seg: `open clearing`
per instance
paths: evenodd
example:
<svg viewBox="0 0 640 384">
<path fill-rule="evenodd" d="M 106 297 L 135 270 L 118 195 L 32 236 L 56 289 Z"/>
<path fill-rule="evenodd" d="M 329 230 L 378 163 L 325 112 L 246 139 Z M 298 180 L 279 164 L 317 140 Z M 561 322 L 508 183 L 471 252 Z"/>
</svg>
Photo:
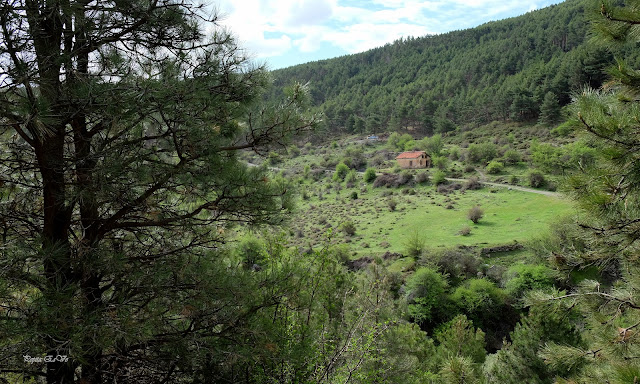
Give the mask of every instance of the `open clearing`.
<svg viewBox="0 0 640 384">
<path fill-rule="evenodd" d="M 423 186 L 401 189 L 376 188 L 335 190 L 330 184 L 318 183 L 304 185 L 308 192 L 308 199 L 301 201 L 292 226 L 300 245 L 316 244 L 332 230 L 332 241 L 350 243 L 358 255 L 375 254 L 388 251 L 402 252 L 410 236 L 416 233 L 425 240 L 426 247 L 430 248 L 460 245 L 500 245 L 515 241 L 523 242 L 536 237 L 548 230 L 549 223 L 560 217 L 571 214 L 574 210 L 570 202 L 562 198 L 502 188 L 485 188 L 474 191 L 456 191 L 446 195 L 437 193 L 433 187 Z M 467 211 L 477 204 L 484 210 L 484 216 L 477 225 L 467 219 Z M 355 234 L 350 236 L 340 229 L 342 224 L 349 221 L 354 222 Z M 389 199 L 398 203 L 394 212 L 389 208 Z M 464 236 L 459 231 L 468 226 L 471 234 Z M 353 190 L 358 192 L 358 199 L 349 198 Z"/>
</svg>

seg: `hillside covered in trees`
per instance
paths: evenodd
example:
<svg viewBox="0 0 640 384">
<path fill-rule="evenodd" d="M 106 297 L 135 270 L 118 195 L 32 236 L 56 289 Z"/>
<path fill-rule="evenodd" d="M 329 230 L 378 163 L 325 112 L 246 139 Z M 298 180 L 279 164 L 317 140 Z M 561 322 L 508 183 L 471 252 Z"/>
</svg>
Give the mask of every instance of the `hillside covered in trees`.
<svg viewBox="0 0 640 384">
<path fill-rule="evenodd" d="M 596 7 L 589 7 L 586 0 L 569 0 L 563 3 L 505 20 L 487 23 L 476 28 L 432 36 L 405 39 L 362 53 L 294 66 L 272 72 L 276 86 L 273 92 L 292 82 L 309 83 L 314 105 L 325 114 L 326 128 L 333 132 L 364 133 L 408 129 L 420 134 L 445 133 L 460 125 L 471 125 L 501 120 L 556 122 L 560 116 L 560 108 L 570 102 L 572 94 L 587 85 L 596 88 L 603 84 L 606 74 L 602 71 L 614 62 L 613 54 L 603 47 L 598 48 L 587 44 L 590 14 L 598 11 Z"/>
</svg>

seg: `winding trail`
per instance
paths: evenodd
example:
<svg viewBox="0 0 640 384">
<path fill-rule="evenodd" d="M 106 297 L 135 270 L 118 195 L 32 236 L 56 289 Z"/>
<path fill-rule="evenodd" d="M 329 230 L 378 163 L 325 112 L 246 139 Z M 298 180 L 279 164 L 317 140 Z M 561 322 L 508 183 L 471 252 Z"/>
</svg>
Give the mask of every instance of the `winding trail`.
<svg viewBox="0 0 640 384">
<path fill-rule="evenodd" d="M 511 190 L 515 190 L 532 193 L 544 195 L 559 198 L 563 197 L 561 193 L 556 192 L 540 190 L 524 187 L 507 184 L 494 183 L 490 182 L 480 181 L 481 184 L 496 187 L 507 188 Z M 446 178 L 447 181 L 460 182 L 466 182 L 469 180 L 465 179 L 451 178 Z"/>
</svg>

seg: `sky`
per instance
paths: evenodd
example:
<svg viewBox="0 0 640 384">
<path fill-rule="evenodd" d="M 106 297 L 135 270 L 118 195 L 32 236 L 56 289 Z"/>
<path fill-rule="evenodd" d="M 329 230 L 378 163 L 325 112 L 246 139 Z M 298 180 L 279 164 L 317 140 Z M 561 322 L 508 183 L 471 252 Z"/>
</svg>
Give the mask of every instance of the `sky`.
<svg viewBox="0 0 640 384">
<path fill-rule="evenodd" d="M 222 18 L 221 24 L 229 29 L 256 63 L 266 63 L 268 69 L 277 69 L 303 63 L 361 52 L 390 43 L 403 37 L 419 37 L 470 28 L 489 22 L 519 15 L 560 2 L 559 0 L 345 0 L 218 0 L 215 5 Z"/>
</svg>

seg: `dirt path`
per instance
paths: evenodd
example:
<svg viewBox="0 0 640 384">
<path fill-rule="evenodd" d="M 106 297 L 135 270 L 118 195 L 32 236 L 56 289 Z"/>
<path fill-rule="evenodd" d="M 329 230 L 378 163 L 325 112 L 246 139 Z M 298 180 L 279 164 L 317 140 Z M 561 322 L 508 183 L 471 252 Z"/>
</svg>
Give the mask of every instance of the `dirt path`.
<svg viewBox="0 0 640 384">
<path fill-rule="evenodd" d="M 511 190 L 515 190 L 532 193 L 555 197 L 558 198 L 562 197 L 561 193 L 556 192 L 540 190 L 536 190 L 536 189 L 506 184 L 495 183 L 482 181 L 480 182 L 484 185 L 505 188 L 507 188 Z M 449 181 L 460 182 L 467 182 L 467 179 L 447 178 L 445 179 Z"/>
</svg>

